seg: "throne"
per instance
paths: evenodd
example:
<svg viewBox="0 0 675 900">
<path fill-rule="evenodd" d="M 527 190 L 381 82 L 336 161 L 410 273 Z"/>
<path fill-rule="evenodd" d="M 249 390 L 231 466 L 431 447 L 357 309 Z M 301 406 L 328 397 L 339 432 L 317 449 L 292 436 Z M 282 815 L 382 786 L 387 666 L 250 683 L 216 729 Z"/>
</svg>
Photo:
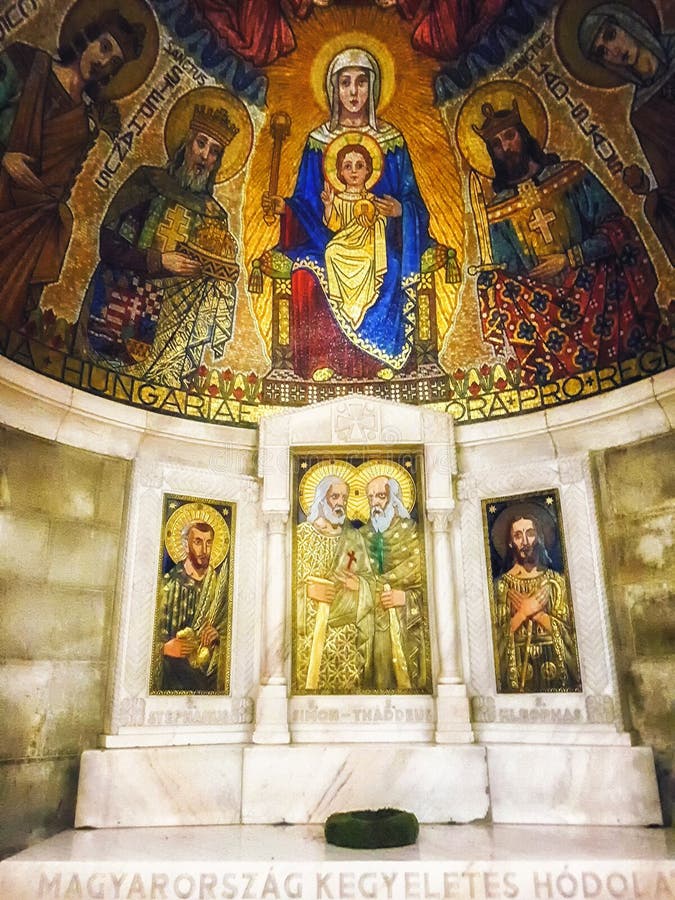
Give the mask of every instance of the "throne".
<svg viewBox="0 0 675 900">
<path fill-rule="evenodd" d="M 291 351 L 292 310 L 291 305 L 291 282 L 292 260 L 279 250 L 269 249 L 252 262 L 248 289 L 255 294 L 262 293 L 265 279 L 271 279 L 272 317 L 271 370 L 263 380 L 262 402 L 277 405 L 306 405 L 355 392 L 408 403 L 441 401 L 447 398 L 447 377 L 438 364 L 438 336 L 436 314 L 436 277 L 443 277 L 447 284 L 460 283 L 460 272 L 455 248 L 434 244 L 422 254 L 415 301 L 416 311 L 413 338 L 413 363 L 408 371 L 393 376 L 390 380 L 338 378 L 321 382 L 301 378 L 294 372 Z"/>
</svg>

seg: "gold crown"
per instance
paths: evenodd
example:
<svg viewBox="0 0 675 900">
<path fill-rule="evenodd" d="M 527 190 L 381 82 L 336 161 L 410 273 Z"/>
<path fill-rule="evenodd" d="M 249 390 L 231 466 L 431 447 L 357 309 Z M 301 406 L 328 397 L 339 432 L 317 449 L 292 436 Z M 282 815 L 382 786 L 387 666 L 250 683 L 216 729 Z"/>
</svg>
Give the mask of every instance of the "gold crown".
<svg viewBox="0 0 675 900">
<path fill-rule="evenodd" d="M 236 257 L 236 244 L 225 223 L 213 218 L 206 218 L 190 243 L 197 248 L 216 258 L 233 261 Z"/>
<path fill-rule="evenodd" d="M 190 127 L 192 131 L 205 133 L 225 147 L 232 141 L 240 130 L 230 119 L 226 110 L 220 106 L 214 108 L 203 105 L 197 105 L 194 109 Z"/>
<path fill-rule="evenodd" d="M 472 125 L 473 130 L 486 142 L 490 140 L 496 135 L 506 129 L 518 126 L 522 122 L 518 108 L 517 101 L 514 99 L 512 103 L 512 109 L 495 110 L 491 103 L 484 103 L 481 108 L 481 112 L 485 118 L 481 126 Z"/>
</svg>

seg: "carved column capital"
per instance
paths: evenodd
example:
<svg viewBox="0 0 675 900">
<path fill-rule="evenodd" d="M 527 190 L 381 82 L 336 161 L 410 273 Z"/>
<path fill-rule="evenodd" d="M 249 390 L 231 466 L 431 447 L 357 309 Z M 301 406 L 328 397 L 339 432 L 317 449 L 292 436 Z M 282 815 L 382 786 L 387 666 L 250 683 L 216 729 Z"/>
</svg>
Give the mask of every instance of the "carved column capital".
<svg viewBox="0 0 675 900">
<path fill-rule="evenodd" d="M 288 511 L 266 511 L 263 514 L 267 527 L 268 533 L 273 534 L 284 534 L 285 532 L 289 516 Z"/>
<path fill-rule="evenodd" d="M 439 510 L 427 510 L 427 517 L 431 525 L 433 533 L 448 533 L 451 529 L 453 511 L 448 509 L 443 509 Z"/>
</svg>

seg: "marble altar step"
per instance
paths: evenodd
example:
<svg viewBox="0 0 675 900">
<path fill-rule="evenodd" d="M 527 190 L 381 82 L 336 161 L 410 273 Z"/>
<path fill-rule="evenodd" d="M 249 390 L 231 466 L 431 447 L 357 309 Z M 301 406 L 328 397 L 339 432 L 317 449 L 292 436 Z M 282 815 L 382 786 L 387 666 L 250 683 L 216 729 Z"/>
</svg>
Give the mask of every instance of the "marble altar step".
<svg viewBox="0 0 675 900">
<path fill-rule="evenodd" d="M 414 846 L 376 851 L 354 851 L 326 845 L 321 825 L 278 826 L 254 825 L 65 831 L 0 863 L 0 899 L 5 900 L 208 900 L 404 900 L 596 900 L 652 900 L 675 897 L 675 832 L 662 829 L 554 826 L 482 825 L 422 825 L 418 841 Z"/>
<path fill-rule="evenodd" d="M 126 748 L 85 751 L 81 763 L 75 826 L 95 828 L 288 824 L 321 824 L 333 811 L 391 806 L 410 810 L 424 824 L 491 822 L 505 824 L 628 826 L 660 825 L 662 821 L 652 751 L 647 747 L 542 745 L 307 744 L 266 746 L 242 745 Z"/>
</svg>

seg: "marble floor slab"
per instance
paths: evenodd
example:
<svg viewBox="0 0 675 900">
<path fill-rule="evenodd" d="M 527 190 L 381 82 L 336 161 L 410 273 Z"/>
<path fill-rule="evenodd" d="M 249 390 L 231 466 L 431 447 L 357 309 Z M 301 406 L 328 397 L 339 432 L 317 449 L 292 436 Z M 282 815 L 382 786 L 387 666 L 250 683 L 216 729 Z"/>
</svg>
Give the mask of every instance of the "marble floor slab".
<svg viewBox="0 0 675 900">
<path fill-rule="evenodd" d="M 0 863 L 0 897 L 4 900 L 181 900 L 299 900 L 465 900 L 514 900 L 584 900 L 588 898 L 638 900 L 675 897 L 675 832 L 663 829 L 555 826 L 481 825 L 422 825 L 416 845 L 377 851 L 355 851 L 326 845 L 320 825 L 285 826 L 251 825 L 66 831 Z"/>
</svg>

